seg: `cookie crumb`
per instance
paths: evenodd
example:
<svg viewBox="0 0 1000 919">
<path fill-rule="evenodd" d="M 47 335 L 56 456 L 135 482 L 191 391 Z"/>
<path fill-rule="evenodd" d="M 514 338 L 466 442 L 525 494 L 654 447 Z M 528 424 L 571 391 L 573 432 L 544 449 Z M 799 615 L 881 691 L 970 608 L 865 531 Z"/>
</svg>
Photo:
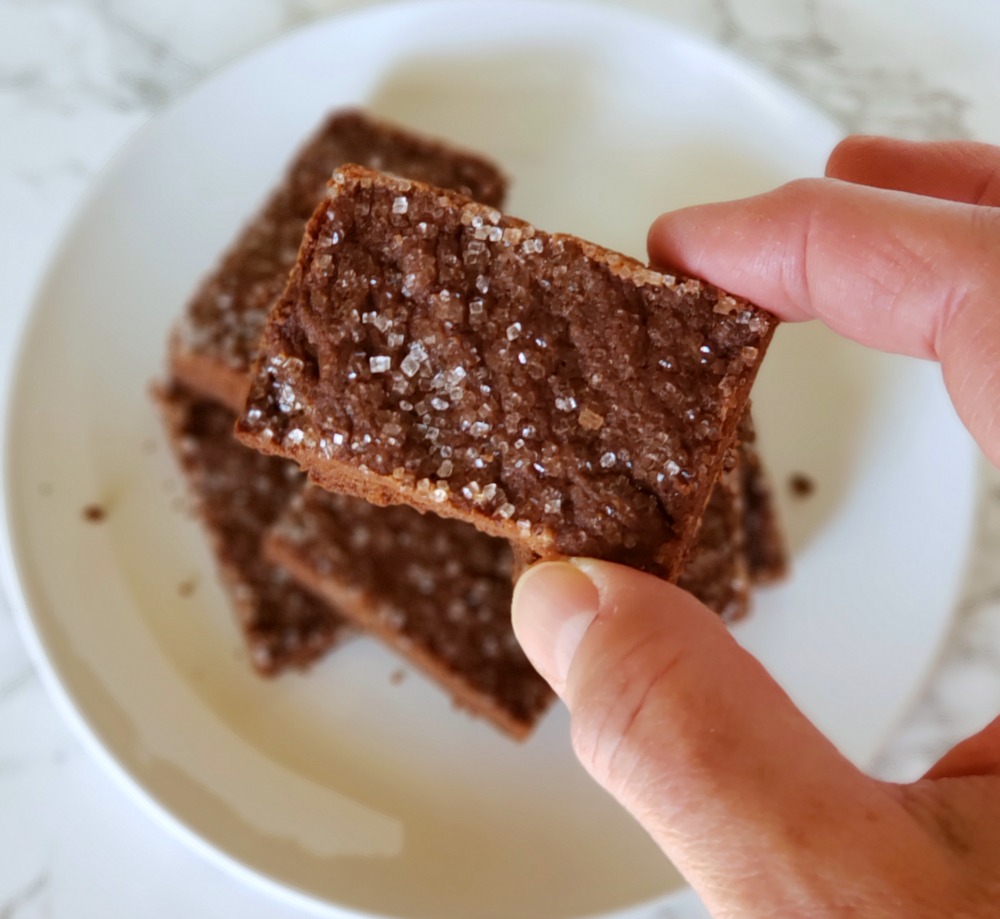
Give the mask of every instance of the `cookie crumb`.
<svg viewBox="0 0 1000 919">
<path fill-rule="evenodd" d="M 814 480 L 808 476 L 802 473 L 793 473 L 789 478 L 789 487 L 792 494 L 797 498 L 805 498 L 810 496 L 815 492 L 816 484 Z"/>
<path fill-rule="evenodd" d="M 397 668 L 390 674 L 390 683 L 393 685 L 399 685 L 406 679 L 406 671 L 402 668 Z"/>
<path fill-rule="evenodd" d="M 195 591 L 197 587 L 197 578 L 190 578 L 182 581 L 178 584 L 178 594 L 182 597 L 186 598 L 191 596 Z"/>
<path fill-rule="evenodd" d="M 105 508 L 98 504 L 90 504 L 83 508 L 82 515 L 85 521 L 92 523 L 99 523 L 104 521 L 107 516 L 107 512 Z"/>
</svg>

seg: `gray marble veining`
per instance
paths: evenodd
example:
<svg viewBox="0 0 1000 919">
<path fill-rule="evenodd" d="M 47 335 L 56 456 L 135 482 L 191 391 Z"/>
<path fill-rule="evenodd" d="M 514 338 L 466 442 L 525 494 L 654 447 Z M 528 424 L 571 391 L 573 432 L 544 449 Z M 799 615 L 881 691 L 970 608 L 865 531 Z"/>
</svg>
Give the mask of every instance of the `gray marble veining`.
<svg viewBox="0 0 1000 919">
<path fill-rule="evenodd" d="M 834 4 L 817 0 L 803 0 L 798 17 L 790 17 L 794 29 L 779 36 L 760 35 L 752 27 L 753 18 L 739 15 L 740 5 L 731 0 L 712 0 L 719 22 L 717 35 L 720 42 L 760 64 L 832 115 L 850 133 L 880 133 L 921 140 L 967 138 L 972 134 L 964 119 L 968 101 L 942 84 L 935 83 L 933 75 L 885 60 L 875 63 L 852 61 L 840 42 L 835 40 L 823 21 Z"/>
</svg>

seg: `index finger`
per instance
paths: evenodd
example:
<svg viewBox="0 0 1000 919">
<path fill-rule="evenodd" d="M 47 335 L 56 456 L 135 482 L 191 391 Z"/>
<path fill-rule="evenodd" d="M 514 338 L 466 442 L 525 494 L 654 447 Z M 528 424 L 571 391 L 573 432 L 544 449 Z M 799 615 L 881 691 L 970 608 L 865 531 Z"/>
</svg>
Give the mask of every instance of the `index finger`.
<svg viewBox="0 0 1000 919">
<path fill-rule="evenodd" d="M 991 459 L 1000 465 L 1000 422 L 994 407 L 1000 403 L 1000 313 L 995 296 L 1000 286 L 1000 210 L 852 184 L 830 178 L 795 181 L 774 191 L 739 201 L 693 207 L 661 216 L 651 227 L 648 243 L 651 262 L 706 279 L 735 294 L 744 296 L 786 320 L 817 318 L 844 336 L 877 349 L 941 360 L 945 382 L 960 415 Z"/>
</svg>

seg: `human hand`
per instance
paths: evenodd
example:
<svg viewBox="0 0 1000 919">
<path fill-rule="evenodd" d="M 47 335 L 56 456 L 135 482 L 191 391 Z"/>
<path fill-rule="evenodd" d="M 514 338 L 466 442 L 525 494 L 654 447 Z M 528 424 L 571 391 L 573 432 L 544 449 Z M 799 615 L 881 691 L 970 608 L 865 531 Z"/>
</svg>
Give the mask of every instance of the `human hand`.
<svg viewBox="0 0 1000 919">
<path fill-rule="evenodd" d="M 634 570 L 591 560 L 539 564 L 522 576 L 514 593 L 514 629 L 529 657 L 570 708 L 574 748 L 587 770 L 635 816 L 698 892 L 716 919 L 855 916 L 867 919 L 983 919 L 1000 915 L 1000 718 L 953 749 L 920 780 L 907 786 L 876 781 L 857 770 L 809 723 L 755 659 L 738 646 L 717 617 L 681 589 Z M 868 346 L 938 360 L 955 407 L 989 458 L 1000 463 L 1000 148 L 963 143 L 917 144 L 873 138 L 850 138 L 833 151 L 825 179 L 799 181 L 747 200 L 686 209 L 657 219 L 648 238 L 651 258 L 761 303 L 785 320 L 818 318 L 835 330 Z"/>
</svg>

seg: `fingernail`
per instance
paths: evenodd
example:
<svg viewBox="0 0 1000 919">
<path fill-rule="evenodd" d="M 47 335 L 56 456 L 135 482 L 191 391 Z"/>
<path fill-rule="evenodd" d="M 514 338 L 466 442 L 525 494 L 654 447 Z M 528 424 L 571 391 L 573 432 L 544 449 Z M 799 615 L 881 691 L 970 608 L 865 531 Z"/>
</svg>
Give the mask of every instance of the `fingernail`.
<svg viewBox="0 0 1000 919">
<path fill-rule="evenodd" d="M 582 638 L 598 613 L 599 597 L 595 585 L 580 569 L 567 562 L 545 562 L 532 567 L 517 581 L 512 602 L 512 618 L 515 635 L 533 665 L 558 693 L 562 691 L 574 656 Z"/>
</svg>

